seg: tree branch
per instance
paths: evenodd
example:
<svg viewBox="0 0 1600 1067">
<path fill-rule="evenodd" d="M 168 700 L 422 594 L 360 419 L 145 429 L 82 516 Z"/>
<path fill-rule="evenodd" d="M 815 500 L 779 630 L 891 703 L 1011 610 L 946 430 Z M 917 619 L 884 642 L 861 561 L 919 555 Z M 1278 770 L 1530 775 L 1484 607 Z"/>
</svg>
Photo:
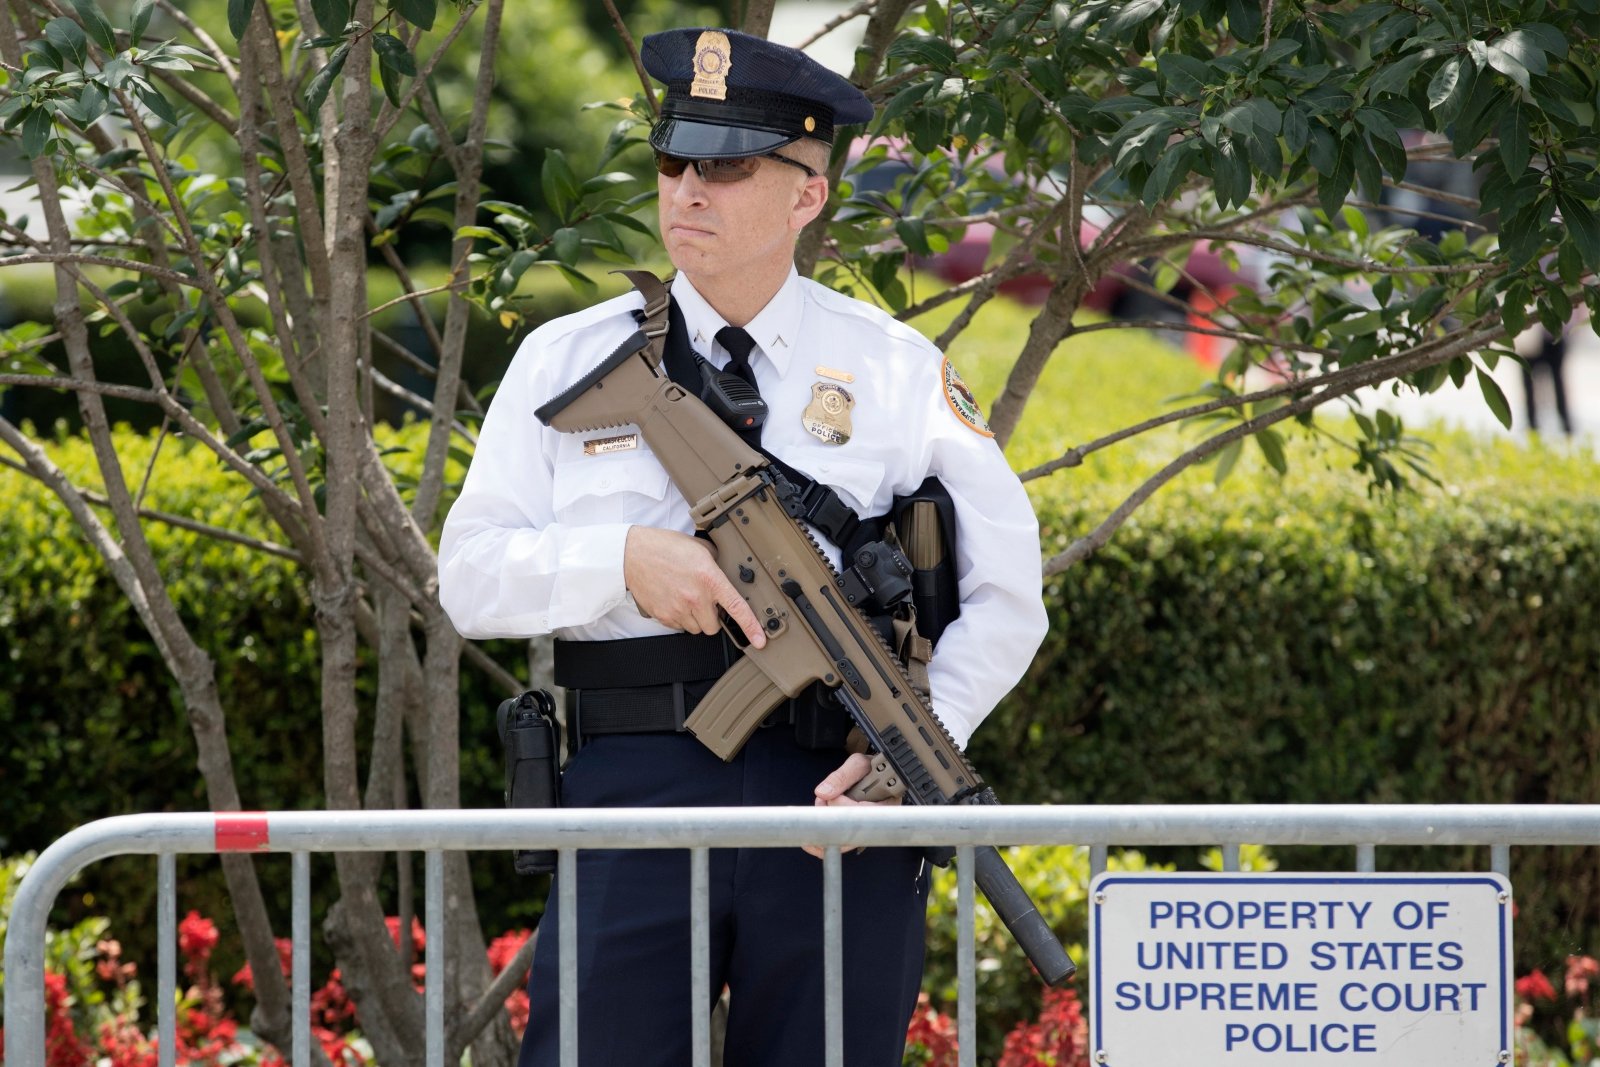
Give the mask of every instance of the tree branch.
<svg viewBox="0 0 1600 1067">
<path fill-rule="evenodd" d="M 803 50 L 841 26 L 871 11 L 878 0 L 859 0 L 856 4 L 826 22 L 823 26 L 799 43 L 796 47 Z"/>
<path fill-rule="evenodd" d="M 644 67 L 637 47 L 613 0 L 604 0 L 604 5 L 620 38 L 628 53 L 642 88 L 642 94 L 649 105 L 652 118 L 658 117 L 660 113 L 660 106 L 651 80 Z"/>
<path fill-rule="evenodd" d="M 168 17 L 181 26 L 197 40 L 227 78 L 234 93 L 238 98 L 240 87 L 239 82 L 240 76 L 229 55 L 205 29 L 197 24 L 179 7 L 170 0 L 156 0 L 158 6 Z"/>
<path fill-rule="evenodd" d="M 1144 482 L 1089 534 L 1076 540 L 1064 551 L 1045 561 L 1044 572 L 1047 576 L 1059 573 L 1097 551 L 1140 505 L 1184 470 L 1238 440 L 1364 387 L 1448 361 L 1503 336 L 1503 327 L 1497 326 L 1469 336 L 1460 337 L 1442 348 L 1419 354 L 1415 351 L 1393 358 L 1396 362 L 1376 361 L 1350 369 L 1353 373 L 1339 384 L 1254 417 L 1210 438 L 1176 458 Z"/>
<path fill-rule="evenodd" d="M 506 1011 L 505 1002 L 511 993 L 525 984 L 535 950 L 538 934 L 536 929 L 519 948 L 514 957 L 505 966 L 457 1025 L 452 1028 L 447 1045 L 446 1062 L 458 1062 L 467 1046 L 482 1029 Z"/>
<path fill-rule="evenodd" d="M 212 308 L 253 388 L 265 419 L 277 442 L 301 504 L 300 514 L 304 519 L 311 549 L 309 555 L 314 568 L 325 569 L 323 522 L 303 461 L 271 389 L 247 341 L 231 306 L 208 272 L 201 269 L 196 276 L 198 286 L 208 297 Z M 166 198 L 191 260 L 198 265 L 205 263 L 205 256 L 192 227 L 188 214 L 145 124 L 124 91 L 117 93 Z"/>
<path fill-rule="evenodd" d="M 506 696 L 513 696 L 523 691 L 527 686 L 486 654 L 480 647 L 471 642 L 463 642 L 462 651 L 467 661 L 489 676 Z"/>
<path fill-rule="evenodd" d="M 266 540 L 252 537 L 224 528 L 160 510 L 141 506 L 136 510 L 140 517 L 203 535 L 214 540 L 232 543 L 297 563 L 301 561 L 301 555 L 291 548 Z M 71 490 L 93 506 L 109 509 L 111 505 L 106 495 L 81 487 L 71 486 Z M 0 464 L 33 477 L 38 477 L 30 466 L 0 456 Z"/>
<path fill-rule="evenodd" d="M 747 0 L 741 27 L 742 32 L 758 37 L 764 38 L 768 36 L 774 12 L 776 0 Z"/>
<path fill-rule="evenodd" d="M 413 101 L 421 94 L 436 66 L 476 12 L 478 4 L 469 4 L 462 7 L 456 21 L 443 39 L 419 68 L 416 76 L 402 97 L 399 106 L 391 105 L 385 100 L 373 128 L 376 138 L 380 141 L 386 136 Z"/>
<path fill-rule="evenodd" d="M 122 590 L 138 611 L 180 688 L 194 738 L 209 805 L 216 811 L 236 811 L 242 808 L 231 761 L 224 715 L 211 658 L 195 643 L 172 602 L 130 500 L 102 402 L 95 395 L 78 392 L 79 404 L 122 541 L 114 541 L 82 499 L 72 494 L 64 478 L 57 478 L 58 494 L 109 565 Z M 273 1032 L 283 1032 L 275 1025 L 288 1015 L 288 997 L 273 943 L 271 923 L 248 856 L 225 856 L 224 868 L 236 916 L 257 981 L 258 1003 Z M 73 376 L 87 381 L 94 378 L 86 328 L 71 274 L 60 264 L 55 269 L 55 312 Z M 31 165 L 53 253 L 65 253 L 70 239 L 53 162 L 37 158 Z M 0 59 L 15 67 L 21 64 L 18 30 L 8 3 L 0 3 Z M 52 467 L 36 445 L 23 439 L 11 424 L 0 419 L 0 432 L 35 470 L 51 478 Z"/>
<path fill-rule="evenodd" d="M 442 493 L 450 443 L 455 426 L 455 399 L 462 386 L 461 374 L 471 309 L 468 302 L 453 292 L 446 314 L 445 334 L 440 346 L 434 410 L 430 414 L 430 433 L 411 511 L 417 522 L 430 525 Z M 486 135 L 496 55 L 504 8 L 504 0 L 490 0 L 487 7 L 471 116 L 463 145 L 455 160 L 457 188 L 454 219 L 456 230 L 471 224 L 477 215 L 483 163 L 483 145 Z M 465 237 L 454 241 L 453 256 L 464 269 L 473 241 Z M 422 556 L 429 556 L 424 543 Z"/>
</svg>

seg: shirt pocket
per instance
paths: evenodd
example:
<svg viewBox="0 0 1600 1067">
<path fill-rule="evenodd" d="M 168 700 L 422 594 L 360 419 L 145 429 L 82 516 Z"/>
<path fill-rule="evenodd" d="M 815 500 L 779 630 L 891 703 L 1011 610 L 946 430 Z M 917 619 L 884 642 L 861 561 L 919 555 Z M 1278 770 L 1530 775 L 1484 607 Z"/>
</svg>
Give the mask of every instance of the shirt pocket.
<svg viewBox="0 0 1600 1067">
<path fill-rule="evenodd" d="M 878 494 L 884 482 L 886 469 L 882 462 L 870 459 L 838 455 L 837 450 L 801 447 L 788 450 L 782 458 L 790 465 L 818 482 L 831 487 L 863 518 L 885 510 L 888 502 L 876 505 Z"/>
<path fill-rule="evenodd" d="M 552 488 L 552 505 L 557 521 L 571 524 L 638 523 L 661 524 L 661 511 L 670 483 L 667 473 L 649 450 L 639 449 L 595 455 L 584 454 L 581 442 L 574 440 L 572 447 L 563 446 L 554 465 Z"/>
</svg>

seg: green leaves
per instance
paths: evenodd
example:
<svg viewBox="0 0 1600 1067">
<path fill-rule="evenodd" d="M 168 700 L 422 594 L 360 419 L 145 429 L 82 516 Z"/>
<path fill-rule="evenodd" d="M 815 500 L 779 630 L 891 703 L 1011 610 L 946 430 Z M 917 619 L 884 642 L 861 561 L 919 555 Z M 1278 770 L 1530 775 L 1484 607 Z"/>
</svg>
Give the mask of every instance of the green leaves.
<svg viewBox="0 0 1600 1067">
<path fill-rule="evenodd" d="M 1498 130 L 1501 156 L 1508 174 L 1514 177 L 1526 169 L 1531 153 L 1530 134 L 1528 116 L 1520 102 L 1514 101 L 1506 111 Z"/>
<path fill-rule="evenodd" d="M 546 201 L 557 216 L 565 219 L 581 196 L 579 183 L 564 153 L 557 149 L 551 149 L 546 152 L 544 164 L 541 170 L 541 185 Z"/>
<path fill-rule="evenodd" d="M 236 40 L 242 40 L 247 29 L 250 17 L 255 7 L 257 0 L 228 0 L 227 16 L 230 31 Z"/>
<path fill-rule="evenodd" d="M 155 5 L 154 0 L 136 0 L 134 7 L 132 22 L 130 30 L 133 40 L 137 44 L 142 38 L 147 28 L 154 11 Z"/>
<path fill-rule="evenodd" d="M 1571 245 L 1576 248 L 1585 266 L 1591 271 L 1600 271 L 1600 220 L 1592 206 L 1575 196 L 1562 192 L 1557 192 L 1556 197 Z"/>
<path fill-rule="evenodd" d="M 28 113 L 22 124 L 22 134 L 21 147 L 23 155 L 28 158 L 37 158 L 44 154 L 53 130 L 53 117 L 48 109 L 40 107 Z"/>
<path fill-rule="evenodd" d="M 323 33 L 330 36 L 342 36 L 351 16 L 351 0 L 311 0 L 312 12 Z"/>
<path fill-rule="evenodd" d="M 1461 74 L 1464 60 L 1459 55 L 1444 61 L 1431 77 L 1427 90 L 1427 97 L 1430 108 L 1441 113 L 1441 118 L 1449 119 L 1459 108 L 1458 89 L 1461 84 Z"/>
<path fill-rule="evenodd" d="M 1288 470 L 1288 462 L 1282 436 L 1275 430 L 1268 428 L 1257 432 L 1254 437 L 1258 447 L 1269 466 L 1280 476 L 1286 475 Z"/>
<path fill-rule="evenodd" d="M 1161 11 L 1163 0 L 1126 0 L 1113 6 L 1115 13 L 1107 20 L 1106 29 L 1111 35 L 1121 35 L 1138 26 Z"/>
<path fill-rule="evenodd" d="M 425 31 L 433 29 L 437 11 L 437 0 L 390 0 L 390 9 L 396 12 L 408 22 Z"/>
<path fill-rule="evenodd" d="M 890 47 L 887 53 L 888 58 L 913 64 L 929 66 L 937 70 L 948 71 L 956 62 L 956 51 L 943 39 L 926 35 L 908 34 L 898 38 Z"/>
<path fill-rule="evenodd" d="M 1214 78 L 1212 67 L 1202 60 L 1182 53 L 1166 52 L 1156 57 L 1156 71 L 1166 80 L 1168 96 L 1200 97 Z"/>
<path fill-rule="evenodd" d="M 347 41 L 334 49 L 323 68 L 313 77 L 307 88 L 304 99 L 307 113 L 315 116 L 321 109 L 334 83 L 338 78 L 347 60 L 352 44 Z"/>
<path fill-rule="evenodd" d="M 74 19 L 62 17 L 53 19 L 44 27 L 45 37 L 63 58 L 80 67 L 88 60 L 88 41 L 83 29 Z"/>
<path fill-rule="evenodd" d="M 1536 36 L 1523 29 L 1516 29 L 1502 37 L 1488 43 L 1486 52 L 1488 65 L 1509 77 L 1524 90 L 1530 89 L 1530 75 L 1544 75 L 1548 69 L 1544 47 L 1539 44 Z"/>
<path fill-rule="evenodd" d="M 386 95 L 393 106 L 400 107 L 401 99 L 400 89 L 402 78 L 416 76 L 417 70 L 414 58 L 401 39 L 389 33 L 379 33 L 374 36 L 374 48 L 379 61 L 380 81 Z"/>
<path fill-rule="evenodd" d="M 1480 367 L 1475 369 L 1476 378 L 1485 401 L 1500 423 L 1508 430 L 1512 427 L 1513 418 L 1510 405 L 1504 393 L 1493 377 Z"/>
<path fill-rule="evenodd" d="M 72 5 L 89 36 L 103 49 L 109 53 L 114 53 L 117 49 L 115 31 L 98 7 L 94 0 L 72 0 Z"/>
<path fill-rule="evenodd" d="M 141 79 L 133 83 L 134 93 L 147 108 L 164 122 L 170 125 L 175 125 L 179 122 L 177 112 L 162 94 L 146 81 Z"/>
</svg>

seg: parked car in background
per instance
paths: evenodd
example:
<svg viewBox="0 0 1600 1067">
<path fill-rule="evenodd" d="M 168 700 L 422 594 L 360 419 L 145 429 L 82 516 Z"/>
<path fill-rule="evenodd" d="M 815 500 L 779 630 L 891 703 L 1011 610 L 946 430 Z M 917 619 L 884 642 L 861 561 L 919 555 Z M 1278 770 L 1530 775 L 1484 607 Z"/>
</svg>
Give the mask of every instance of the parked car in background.
<svg viewBox="0 0 1600 1067">
<path fill-rule="evenodd" d="M 901 155 L 896 145 L 880 141 L 872 148 L 864 141 L 854 150 L 845 178 L 850 187 L 841 218 L 885 208 L 908 215 L 924 212 L 933 201 L 969 181 L 994 185 L 994 197 L 977 197 L 965 207 L 966 214 L 981 214 L 1003 203 L 1001 187 L 1014 181 L 995 156 L 982 161 L 980 174 L 964 173 L 959 162 L 952 159 L 920 167 Z M 1086 308 L 1119 318 L 1181 322 L 1193 312 L 1209 311 L 1240 287 L 1255 283 L 1245 262 L 1236 270 L 1205 241 L 1195 244 L 1182 264 L 1182 275 L 1169 292 L 1179 303 L 1144 292 L 1134 282 L 1152 283 L 1154 263 L 1119 263 L 1098 279 L 1082 303 Z M 1003 235 L 993 222 L 978 221 L 948 230 L 949 248 L 913 258 L 915 265 L 949 284 L 959 284 L 979 275 L 999 261 L 994 245 Z M 1027 304 L 1042 304 L 1051 290 L 1051 279 L 1041 271 L 1028 271 L 1001 284 L 1001 293 Z M 1095 242 L 1114 217 L 1109 210 L 1087 206 L 1078 236 L 1085 248 Z"/>
</svg>

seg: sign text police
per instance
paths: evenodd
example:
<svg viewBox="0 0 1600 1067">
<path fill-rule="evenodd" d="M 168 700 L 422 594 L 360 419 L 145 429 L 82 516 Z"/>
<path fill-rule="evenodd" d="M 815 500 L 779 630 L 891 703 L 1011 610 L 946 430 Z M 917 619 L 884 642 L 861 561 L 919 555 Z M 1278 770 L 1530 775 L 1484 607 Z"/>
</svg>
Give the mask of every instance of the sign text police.
<svg viewBox="0 0 1600 1067">
<path fill-rule="evenodd" d="M 1113 1067 L 1174 1064 L 1245 1066 L 1269 1064 L 1488 1067 L 1511 1045 L 1510 890 L 1497 875 L 1220 875 L 1147 873 L 1103 875 L 1093 883 L 1091 1034 L 1098 1061 Z"/>
</svg>

